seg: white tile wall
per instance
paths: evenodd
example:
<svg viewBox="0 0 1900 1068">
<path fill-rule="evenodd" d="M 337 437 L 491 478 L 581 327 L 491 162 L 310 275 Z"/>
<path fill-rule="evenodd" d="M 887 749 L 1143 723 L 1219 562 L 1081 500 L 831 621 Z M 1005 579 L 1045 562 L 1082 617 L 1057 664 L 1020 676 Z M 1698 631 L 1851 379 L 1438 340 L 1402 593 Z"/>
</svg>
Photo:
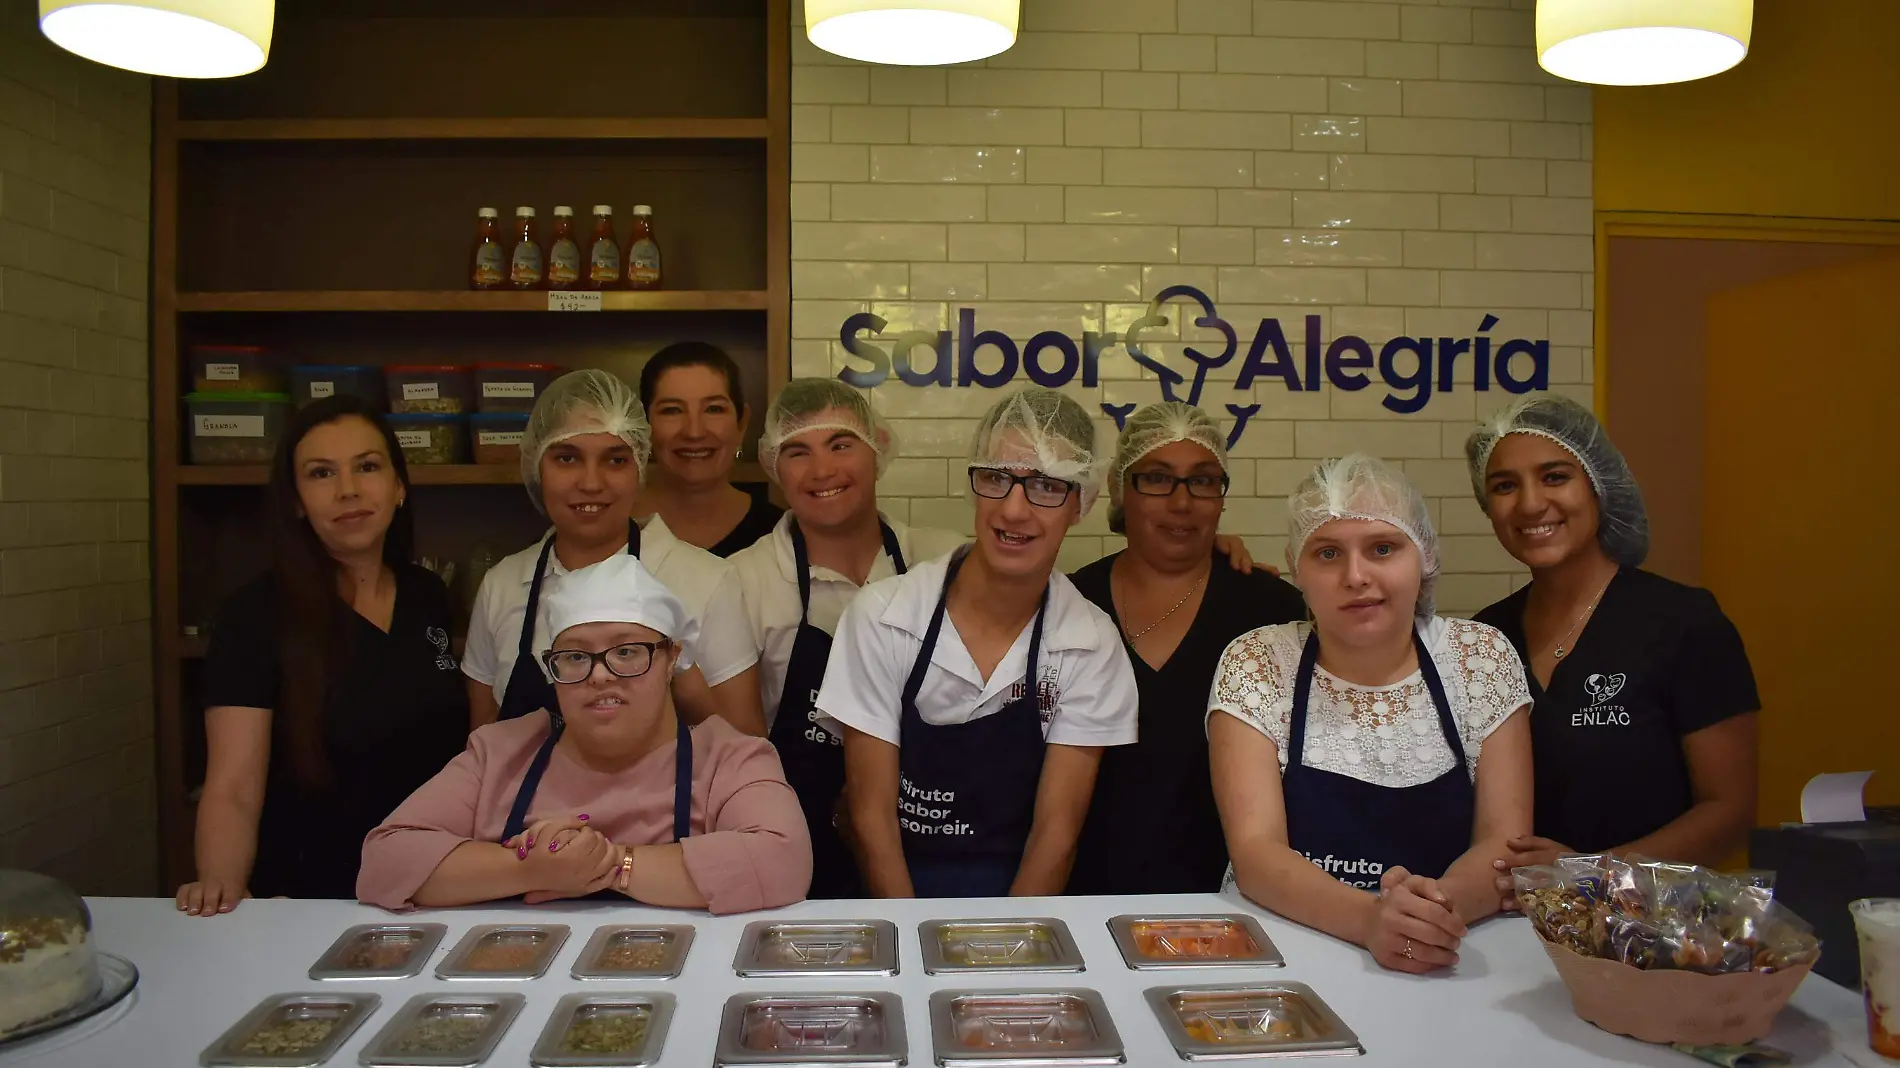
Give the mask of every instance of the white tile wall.
<svg viewBox="0 0 1900 1068">
<path fill-rule="evenodd" d="M 1592 337 L 1590 91 L 1546 76 L 1534 62 L 1532 0 L 1023 0 L 1023 31 L 1014 49 L 988 61 L 949 69 L 868 68 L 812 49 L 794 29 L 794 374 L 831 374 L 856 365 L 836 340 L 843 319 L 866 309 L 890 321 L 883 342 L 900 330 L 956 330 L 958 308 L 974 307 L 978 330 L 1000 330 L 1020 346 L 1038 332 L 1125 331 L 1159 289 L 1184 282 L 1204 289 L 1241 336 L 1233 362 L 1209 375 L 1201 403 L 1231 424 L 1227 403 L 1260 404 L 1234 451 L 1235 487 L 1223 524 L 1276 562 L 1285 544 L 1284 496 L 1317 459 L 1357 448 L 1400 461 L 1432 501 L 1446 537 L 1442 608 L 1469 613 L 1508 593 L 1522 570 L 1497 547 L 1463 473 L 1462 440 L 1474 420 L 1512 398 L 1500 390 L 1472 391 L 1469 355 L 1457 362 L 1459 386 L 1410 416 L 1389 410 L 1382 381 L 1360 391 L 1290 392 L 1275 378 L 1236 393 L 1233 381 L 1262 317 L 1279 317 L 1297 364 L 1303 366 L 1306 314 L 1321 315 L 1324 336 L 1473 338 L 1487 313 L 1499 317 L 1488 338 L 1549 340 L 1551 386 L 1588 399 Z M 916 388 L 890 381 L 874 393 L 902 434 L 904 454 L 880 487 L 888 509 L 912 522 L 968 528 L 959 463 L 976 418 L 998 394 L 979 388 Z M 1158 400 L 1159 384 L 1116 343 L 1102 352 L 1099 385 L 1066 387 L 1088 405 Z M 1210 331 L 1174 325 L 1143 334 L 1149 354 L 1191 372 L 1181 344 L 1220 347 Z M 1117 546 L 1097 514 L 1070 536 L 1063 562 L 1073 567 Z M 978 366 L 995 368 L 998 352 L 983 349 Z"/>
<path fill-rule="evenodd" d="M 157 884 L 150 604 L 146 315 L 149 219 L 150 81 L 73 58 L 43 40 L 28 7 L 11 5 L 0 19 L 0 868 L 29 868 L 63 877 L 87 894 L 149 894 Z"/>
</svg>

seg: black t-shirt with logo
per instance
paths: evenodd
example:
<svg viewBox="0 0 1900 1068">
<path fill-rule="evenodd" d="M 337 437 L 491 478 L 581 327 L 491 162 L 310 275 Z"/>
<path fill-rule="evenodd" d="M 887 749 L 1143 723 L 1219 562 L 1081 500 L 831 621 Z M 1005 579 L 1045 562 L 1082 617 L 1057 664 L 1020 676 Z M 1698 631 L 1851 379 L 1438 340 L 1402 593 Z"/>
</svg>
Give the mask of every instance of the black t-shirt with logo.
<svg viewBox="0 0 1900 1068">
<path fill-rule="evenodd" d="M 1760 707 L 1755 682 L 1740 635 L 1709 592 L 1626 566 L 1612 580 L 1573 649 L 1554 667 L 1548 692 L 1530 677 L 1536 794 L 1534 832 L 1586 853 L 1614 848 L 1653 833 L 1692 807 L 1694 797 L 1681 739 L 1687 735 Z M 1532 655 L 1525 645 L 1523 618 L 1529 586 L 1475 616 L 1505 634 L 1528 666 Z"/>
</svg>

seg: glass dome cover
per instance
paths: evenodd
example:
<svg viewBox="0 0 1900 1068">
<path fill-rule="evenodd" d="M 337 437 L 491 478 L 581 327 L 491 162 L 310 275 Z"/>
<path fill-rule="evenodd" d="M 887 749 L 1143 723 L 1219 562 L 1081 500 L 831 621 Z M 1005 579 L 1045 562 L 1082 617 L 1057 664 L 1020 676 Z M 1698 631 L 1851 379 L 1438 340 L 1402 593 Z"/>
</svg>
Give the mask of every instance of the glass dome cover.
<svg viewBox="0 0 1900 1068">
<path fill-rule="evenodd" d="M 92 918 L 82 899 L 58 879 L 26 871 L 0 870 L 0 1037 L 94 997 L 102 983 L 91 934 Z"/>
</svg>

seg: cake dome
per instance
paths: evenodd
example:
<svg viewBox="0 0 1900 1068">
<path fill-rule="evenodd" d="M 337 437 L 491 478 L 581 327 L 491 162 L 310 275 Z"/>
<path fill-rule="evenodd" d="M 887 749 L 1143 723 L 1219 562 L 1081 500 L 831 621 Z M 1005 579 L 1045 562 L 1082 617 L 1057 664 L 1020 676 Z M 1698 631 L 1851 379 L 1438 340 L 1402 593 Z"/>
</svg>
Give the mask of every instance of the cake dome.
<svg viewBox="0 0 1900 1068">
<path fill-rule="evenodd" d="M 0 1038 L 91 999 L 101 988 L 101 974 L 92 939 L 90 914 L 82 899 L 58 879 L 26 871 L 0 869 Z"/>
</svg>

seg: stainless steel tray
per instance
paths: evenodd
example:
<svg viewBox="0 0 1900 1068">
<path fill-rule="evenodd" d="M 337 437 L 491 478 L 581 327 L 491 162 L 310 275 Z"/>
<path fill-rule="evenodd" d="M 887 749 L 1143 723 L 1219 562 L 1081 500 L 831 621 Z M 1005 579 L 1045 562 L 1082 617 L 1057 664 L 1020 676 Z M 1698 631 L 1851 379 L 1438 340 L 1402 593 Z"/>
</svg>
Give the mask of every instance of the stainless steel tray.
<svg viewBox="0 0 1900 1068">
<path fill-rule="evenodd" d="M 1187 968 L 1250 967 L 1284 967 L 1285 960 L 1255 918 L 1244 914 L 1154 915 L 1119 915 L 1109 921 L 1110 929 L 1127 966 L 1137 970 Z"/>
<path fill-rule="evenodd" d="M 1274 981 L 1269 983 L 1155 987 L 1144 994 L 1177 1052 L 1187 1060 L 1215 1060 L 1274 1056 L 1357 1055 L 1365 1053 L 1355 1033 L 1304 983 Z"/>
<path fill-rule="evenodd" d="M 325 952 L 309 970 L 309 977 L 318 980 L 405 978 L 418 976 L 445 936 L 448 927 L 440 923 L 386 923 L 358 925 L 348 928 Z"/>
<path fill-rule="evenodd" d="M 895 926 L 884 919 L 816 922 L 758 921 L 747 925 L 734 960 L 734 970 L 741 977 L 802 977 L 816 975 L 896 975 L 899 970 Z"/>
<path fill-rule="evenodd" d="M 579 954 L 570 972 L 572 978 L 584 980 L 661 979 L 678 977 L 695 937 L 695 929 L 689 925 L 608 925 L 597 929 Z"/>
<path fill-rule="evenodd" d="M 583 993 L 567 995 L 559 1000 L 531 1054 L 530 1063 L 535 1068 L 590 1068 L 594 1066 L 614 1066 L 622 1068 L 651 1065 L 659 1059 L 674 1009 L 674 997 L 663 993 Z M 576 1026 L 586 1029 L 615 1017 L 637 1020 L 645 1030 L 638 1043 L 626 1048 L 600 1052 L 578 1052 L 569 1048 L 567 1042 L 570 1029 Z"/>
<path fill-rule="evenodd" d="M 908 1063 L 908 1046 L 902 1002 L 896 995 L 884 992 L 846 992 L 818 994 L 739 994 L 729 999 L 724 1008 L 714 1064 L 720 1068 L 823 1065 L 863 1068 L 898 1068 Z"/>
<path fill-rule="evenodd" d="M 432 993 L 413 996 L 364 1048 L 358 1062 L 368 1068 L 473 1068 L 489 1058 L 526 1001 L 519 993 Z M 450 1044 L 439 1041 L 443 1036 L 467 1033 L 467 1041 Z"/>
<path fill-rule="evenodd" d="M 457 943 L 435 970 L 436 978 L 446 980 L 504 980 L 537 978 L 544 974 L 569 935 L 569 927 L 562 924 L 489 924 L 474 927 Z M 512 959 L 492 963 L 507 963 L 507 967 L 496 967 L 483 958 L 519 958 L 519 963 Z"/>
<path fill-rule="evenodd" d="M 990 1068 L 997 1065 L 1028 1066 L 1116 1065 L 1125 1061 L 1123 1043 L 1100 995 L 1093 990 L 1072 988 L 1045 990 L 946 990 L 932 994 L 930 1008 L 936 1063 L 947 1068 Z"/>
<path fill-rule="evenodd" d="M 265 998 L 202 1052 L 199 1063 L 207 1068 L 311 1068 L 330 1059 L 378 1007 L 382 998 L 375 994 L 333 993 L 282 993 Z M 260 1030 L 274 1025 L 293 1024 L 301 1021 L 328 1022 L 328 1030 L 319 1039 L 290 1053 L 246 1052 L 244 1047 Z"/>
<path fill-rule="evenodd" d="M 956 920 L 933 920 L 922 923 L 919 931 L 926 974 L 976 972 L 1081 972 L 1085 963 L 1064 921 L 1050 917 L 1021 918 Z"/>
</svg>

